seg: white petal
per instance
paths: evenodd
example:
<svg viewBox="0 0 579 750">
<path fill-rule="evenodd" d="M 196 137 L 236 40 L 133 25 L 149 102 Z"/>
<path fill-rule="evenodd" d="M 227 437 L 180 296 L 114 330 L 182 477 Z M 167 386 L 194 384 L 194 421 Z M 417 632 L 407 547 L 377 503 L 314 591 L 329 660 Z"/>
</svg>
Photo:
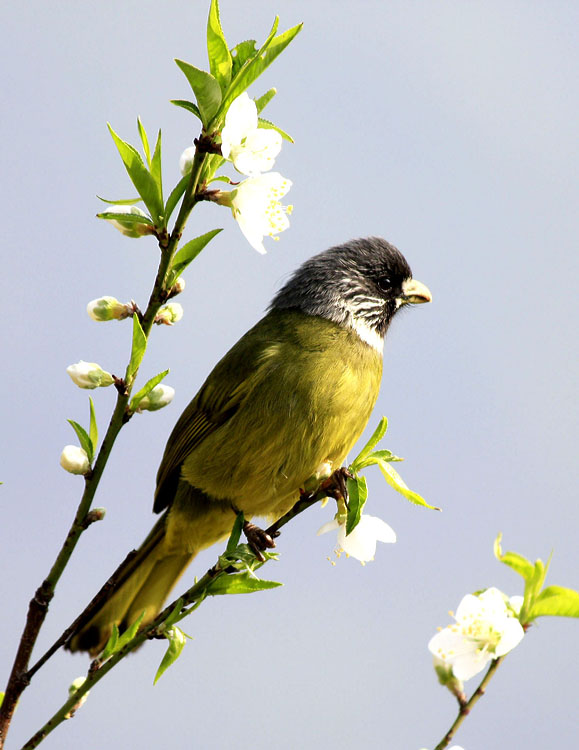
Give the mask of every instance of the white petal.
<svg viewBox="0 0 579 750">
<path fill-rule="evenodd" d="M 501 656 L 507 653 L 520 643 L 524 635 L 524 630 L 518 620 L 513 617 L 508 617 L 507 621 L 504 623 L 502 636 L 495 650 L 495 656 Z"/>
<path fill-rule="evenodd" d="M 361 523 L 364 523 L 364 526 L 367 531 L 373 533 L 377 541 L 388 543 L 396 543 L 396 533 L 387 523 L 380 518 L 368 515 L 363 515 L 361 519 Z"/>
<path fill-rule="evenodd" d="M 275 160 L 281 149 L 282 138 L 276 131 L 262 128 L 258 128 L 249 133 L 241 147 L 233 151 L 231 155 L 235 168 L 244 175 L 253 176 L 269 171 L 274 166 Z"/>
<path fill-rule="evenodd" d="M 338 543 L 345 553 L 355 558 L 361 562 L 367 562 L 374 559 L 376 548 L 376 538 L 360 532 L 359 528 L 360 524 L 346 537 L 345 528 L 343 524 L 338 532 Z"/>
<path fill-rule="evenodd" d="M 485 669 L 485 668 L 492 658 L 490 653 L 474 649 L 457 657 L 452 664 L 454 674 L 460 681 L 466 681 Z"/>
<path fill-rule="evenodd" d="M 232 102 L 226 115 L 225 124 L 222 130 L 222 141 L 221 150 L 224 158 L 228 158 L 231 151 L 232 147 L 239 146 L 248 133 L 256 129 L 258 124 L 257 109 L 254 101 L 244 92 Z"/>
<path fill-rule="evenodd" d="M 317 532 L 317 536 L 319 536 L 330 531 L 337 529 L 340 525 L 336 519 L 334 519 L 324 524 L 319 528 Z"/>
<path fill-rule="evenodd" d="M 378 518 L 363 514 L 356 528 L 346 537 L 346 532 L 345 525 L 341 526 L 338 535 L 338 543 L 347 554 L 363 562 L 367 562 L 374 559 L 376 549 L 377 541 L 390 542 L 396 542 L 396 537 L 395 532 L 385 522 Z"/>
<path fill-rule="evenodd" d="M 509 603 L 514 612 L 519 616 L 524 601 L 524 597 L 520 595 L 514 595 L 509 598 Z"/>
</svg>

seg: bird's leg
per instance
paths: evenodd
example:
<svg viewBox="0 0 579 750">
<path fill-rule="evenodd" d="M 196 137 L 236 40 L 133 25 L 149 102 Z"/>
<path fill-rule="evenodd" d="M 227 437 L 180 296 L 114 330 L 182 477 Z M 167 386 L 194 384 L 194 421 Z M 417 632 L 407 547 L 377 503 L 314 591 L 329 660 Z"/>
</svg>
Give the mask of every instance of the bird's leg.
<svg viewBox="0 0 579 750">
<path fill-rule="evenodd" d="M 249 545 L 257 557 L 262 562 L 266 560 L 262 552 L 266 549 L 271 548 L 275 548 L 276 544 L 273 538 L 279 536 L 279 532 L 276 532 L 272 535 L 255 525 L 247 521 L 245 521 L 243 525 L 243 531 L 247 539 Z"/>
</svg>

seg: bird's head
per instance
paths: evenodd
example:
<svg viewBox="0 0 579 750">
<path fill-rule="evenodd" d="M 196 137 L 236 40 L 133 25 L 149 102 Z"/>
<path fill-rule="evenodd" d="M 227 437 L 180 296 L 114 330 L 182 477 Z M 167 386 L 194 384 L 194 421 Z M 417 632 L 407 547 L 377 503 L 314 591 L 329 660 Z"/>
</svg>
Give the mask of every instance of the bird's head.
<svg viewBox="0 0 579 750">
<path fill-rule="evenodd" d="M 374 237 L 351 241 L 318 254 L 304 263 L 278 293 L 272 301 L 271 308 L 297 308 L 308 314 L 325 317 L 340 325 L 351 328 L 367 343 L 381 351 L 385 334 L 394 315 L 402 307 L 408 304 L 431 302 L 431 293 L 425 285 L 413 278 L 409 265 L 398 249 L 383 239 Z"/>
</svg>

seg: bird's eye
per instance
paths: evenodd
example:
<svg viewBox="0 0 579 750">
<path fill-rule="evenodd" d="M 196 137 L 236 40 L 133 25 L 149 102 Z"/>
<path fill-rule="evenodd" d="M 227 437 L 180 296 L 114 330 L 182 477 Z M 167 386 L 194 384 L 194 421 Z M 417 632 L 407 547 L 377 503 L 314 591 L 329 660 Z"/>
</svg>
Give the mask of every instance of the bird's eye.
<svg viewBox="0 0 579 750">
<path fill-rule="evenodd" d="M 390 277 L 383 277 L 378 280 L 377 284 L 380 290 L 385 293 L 392 289 L 392 283 Z"/>
</svg>

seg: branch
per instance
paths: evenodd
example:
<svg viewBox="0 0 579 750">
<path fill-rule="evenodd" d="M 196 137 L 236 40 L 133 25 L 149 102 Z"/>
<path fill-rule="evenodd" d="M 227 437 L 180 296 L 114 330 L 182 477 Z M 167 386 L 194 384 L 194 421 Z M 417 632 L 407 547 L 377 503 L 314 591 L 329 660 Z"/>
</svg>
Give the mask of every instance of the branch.
<svg viewBox="0 0 579 750">
<path fill-rule="evenodd" d="M 28 666 L 39 633 L 47 614 L 49 604 L 54 595 L 55 588 L 82 534 L 87 528 L 86 519 L 108 459 L 116 439 L 126 421 L 126 414 L 132 386 L 137 375 L 137 370 L 124 389 L 118 389 L 117 402 L 93 469 L 85 478 L 85 489 L 69 531 L 48 575 L 36 592 L 29 605 L 28 614 L 7 685 L 3 702 L 0 708 L 0 750 L 4 747 L 7 732 L 20 696 L 28 685 L 31 677 L 55 651 L 48 652 L 28 673 Z M 165 284 L 170 264 L 182 234 L 186 222 L 198 199 L 196 195 L 207 154 L 196 150 L 190 177 L 171 236 L 167 236 L 166 230 L 159 234 L 159 244 L 161 252 L 157 274 L 148 305 L 141 322 L 147 342 L 157 313 L 166 300 L 169 291 Z"/>
<path fill-rule="evenodd" d="M 85 682 L 31 738 L 21 750 L 33 750 L 58 726 L 71 715 L 81 698 L 127 655 L 142 645 L 145 640 L 163 637 L 163 626 L 168 617 L 173 614 L 179 602 L 181 602 L 181 611 L 178 617 L 173 617 L 172 622 L 180 621 L 200 605 L 210 593 L 209 589 L 212 583 L 220 577 L 233 574 L 238 571 L 222 567 L 219 558 L 215 565 L 206 572 L 204 576 L 181 596 L 172 602 L 150 623 L 145 626 L 117 652 L 102 664 L 98 658 L 93 661 L 89 669 Z M 283 516 L 268 528 L 267 533 L 277 535 L 279 529 L 320 500 L 328 496 L 329 483 L 327 479 L 316 492 L 303 494 L 295 505 Z M 63 643 L 74 628 L 74 622 L 47 653 L 51 655 Z M 109 583 L 108 581 L 88 607 L 91 607 L 98 600 Z M 33 673 L 47 659 L 43 658 L 29 671 Z"/>
<path fill-rule="evenodd" d="M 436 746 L 433 750 L 443 750 L 448 747 L 456 732 L 473 707 L 484 694 L 488 683 L 505 657 L 502 656 L 492 661 L 483 679 L 468 701 L 469 702 L 463 702 L 459 700 L 459 712 L 455 720 L 448 731 L 440 742 Z"/>
</svg>

